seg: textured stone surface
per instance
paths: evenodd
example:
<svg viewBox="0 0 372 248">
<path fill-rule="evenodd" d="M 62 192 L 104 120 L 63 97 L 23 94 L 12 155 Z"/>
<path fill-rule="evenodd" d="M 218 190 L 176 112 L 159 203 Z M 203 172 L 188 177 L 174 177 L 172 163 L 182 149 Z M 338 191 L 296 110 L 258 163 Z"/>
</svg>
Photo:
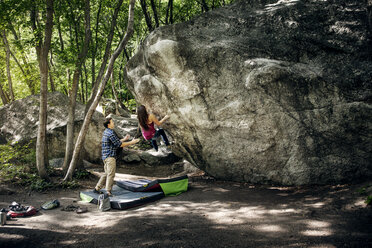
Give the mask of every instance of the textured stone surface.
<svg viewBox="0 0 372 248">
<path fill-rule="evenodd" d="M 154 114 L 171 115 L 164 127 L 174 140 L 173 151 L 212 176 L 227 180 L 296 185 L 318 183 L 336 183 L 372 177 L 371 110 L 372 47 L 367 6 L 366 1 L 306 1 L 277 1 L 240 1 L 230 6 L 213 11 L 185 23 L 160 28 L 151 33 L 144 41 L 137 53 L 129 62 L 126 68 L 128 86 L 139 102 L 149 107 Z"/>
<path fill-rule="evenodd" d="M 24 99 L 18 100 L 0 108 L 0 120 L 1 132 L 0 136 L 7 142 L 14 143 L 18 142 L 23 143 L 31 141 L 36 141 L 38 125 L 39 111 L 39 95 L 34 95 Z M 68 97 L 63 94 L 58 92 L 48 93 L 48 120 L 47 129 L 48 149 L 49 157 L 54 158 L 64 157 L 68 109 Z M 99 162 L 101 155 L 101 146 L 100 148 L 101 139 L 104 128 L 102 124 L 104 120 L 103 115 L 97 112 L 93 116 L 85 140 L 83 158 L 92 162 Z M 84 111 L 84 105 L 77 103 L 75 121 L 75 141 L 83 123 Z"/>
</svg>

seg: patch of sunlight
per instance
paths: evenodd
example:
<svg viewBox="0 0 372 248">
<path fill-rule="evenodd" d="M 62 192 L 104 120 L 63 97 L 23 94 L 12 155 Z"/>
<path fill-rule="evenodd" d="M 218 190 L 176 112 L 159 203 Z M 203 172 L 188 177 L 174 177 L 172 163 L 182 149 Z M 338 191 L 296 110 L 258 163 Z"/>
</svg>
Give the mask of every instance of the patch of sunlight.
<svg viewBox="0 0 372 248">
<path fill-rule="evenodd" d="M 336 248 L 337 246 L 332 245 L 334 244 L 316 244 L 318 245 L 309 246 L 309 248 Z"/>
<path fill-rule="evenodd" d="M 21 239 L 26 238 L 22 235 L 16 234 L 8 234 L 2 233 L 1 236 L 2 239 Z"/>
<path fill-rule="evenodd" d="M 277 225 L 260 225 L 255 228 L 256 229 L 260 231 L 267 232 L 281 232 L 286 231 L 283 228 Z"/>
<path fill-rule="evenodd" d="M 72 245 L 76 243 L 78 241 L 76 240 L 63 240 L 59 241 L 59 244 L 64 245 Z"/>
<path fill-rule="evenodd" d="M 274 209 L 266 211 L 270 214 L 277 215 L 277 214 L 290 213 L 299 213 L 299 211 L 294 209 Z"/>
<path fill-rule="evenodd" d="M 308 236 L 329 236 L 333 234 L 333 232 L 329 230 L 308 230 L 301 232 L 303 235 Z"/>
<path fill-rule="evenodd" d="M 289 195 L 288 193 L 280 193 L 277 195 L 285 197 Z"/>
<path fill-rule="evenodd" d="M 367 205 L 365 201 L 365 199 L 361 199 L 354 202 L 354 204 L 355 206 L 360 207 L 365 207 Z"/>
<path fill-rule="evenodd" d="M 305 200 L 308 201 L 314 201 L 319 200 L 319 197 L 305 197 Z"/>
<path fill-rule="evenodd" d="M 103 108 L 99 103 L 96 108 L 96 112 L 97 111 L 103 114 L 104 110 L 103 112 Z"/>
<path fill-rule="evenodd" d="M 323 202 L 317 202 L 319 203 L 309 204 L 304 204 L 304 206 L 306 206 L 316 208 L 321 208 L 326 204 Z"/>
<path fill-rule="evenodd" d="M 298 2 L 300 1 L 298 0 L 280 0 L 275 3 L 269 4 L 267 4 L 265 8 L 266 12 L 270 11 L 270 12 L 278 10 L 282 8 L 294 5 Z M 263 14 L 264 12 L 265 11 L 257 10 L 259 11 L 255 11 L 259 14 Z"/>
<path fill-rule="evenodd" d="M 310 228 L 322 228 L 329 227 L 330 225 L 330 223 L 322 221 L 321 221 L 311 220 L 313 221 L 308 221 L 307 224 Z"/>
<path fill-rule="evenodd" d="M 211 190 L 218 192 L 229 192 L 231 191 L 226 189 L 220 188 L 214 188 Z"/>
</svg>

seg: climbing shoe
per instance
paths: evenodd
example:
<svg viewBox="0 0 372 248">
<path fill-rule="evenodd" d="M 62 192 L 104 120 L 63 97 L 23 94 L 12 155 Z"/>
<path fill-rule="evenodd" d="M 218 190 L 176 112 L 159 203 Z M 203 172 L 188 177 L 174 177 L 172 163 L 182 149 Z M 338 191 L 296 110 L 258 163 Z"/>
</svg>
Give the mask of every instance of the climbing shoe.
<svg viewBox="0 0 372 248">
<path fill-rule="evenodd" d="M 53 209 L 58 207 L 60 206 L 60 202 L 56 199 L 55 200 L 49 201 L 45 203 L 41 206 L 42 209 L 47 210 Z"/>
</svg>

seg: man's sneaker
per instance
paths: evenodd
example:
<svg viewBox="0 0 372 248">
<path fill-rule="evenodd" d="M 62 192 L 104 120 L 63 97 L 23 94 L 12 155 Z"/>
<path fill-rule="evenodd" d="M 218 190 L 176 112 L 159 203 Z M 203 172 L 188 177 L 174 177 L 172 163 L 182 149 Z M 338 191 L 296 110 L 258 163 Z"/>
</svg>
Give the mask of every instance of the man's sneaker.
<svg viewBox="0 0 372 248">
<path fill-rule="evenodd" d="M 99 194 L 103 194 L 102 193 L 100 190 L 96 190 L 96 188 L 94 188 L 93 193 Z"/>
</svg>

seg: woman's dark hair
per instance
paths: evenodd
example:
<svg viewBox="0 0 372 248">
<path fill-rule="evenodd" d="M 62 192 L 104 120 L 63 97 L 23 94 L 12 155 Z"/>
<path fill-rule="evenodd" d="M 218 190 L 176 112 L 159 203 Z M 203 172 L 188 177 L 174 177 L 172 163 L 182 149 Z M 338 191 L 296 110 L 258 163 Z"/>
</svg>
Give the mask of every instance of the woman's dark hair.
<svg viewBox="0 0 372 248">
<path fill-rule="evenodd" d="M 148 130 L 148 124 L 147 126 L 148 118 L 148 114 L 145 106 L 143 105 L 142 105 L 137 108 L 137 116 L 139 123 L 143 129 Z"/>
<path fill-rule="evenodd" d="M 107 117 L 103 124 L 105 128 L 107 128 L 109 123 L 110 123 L 110 122 L 112 118 L 108 117 L 108 119 Z"/>
</svg>

